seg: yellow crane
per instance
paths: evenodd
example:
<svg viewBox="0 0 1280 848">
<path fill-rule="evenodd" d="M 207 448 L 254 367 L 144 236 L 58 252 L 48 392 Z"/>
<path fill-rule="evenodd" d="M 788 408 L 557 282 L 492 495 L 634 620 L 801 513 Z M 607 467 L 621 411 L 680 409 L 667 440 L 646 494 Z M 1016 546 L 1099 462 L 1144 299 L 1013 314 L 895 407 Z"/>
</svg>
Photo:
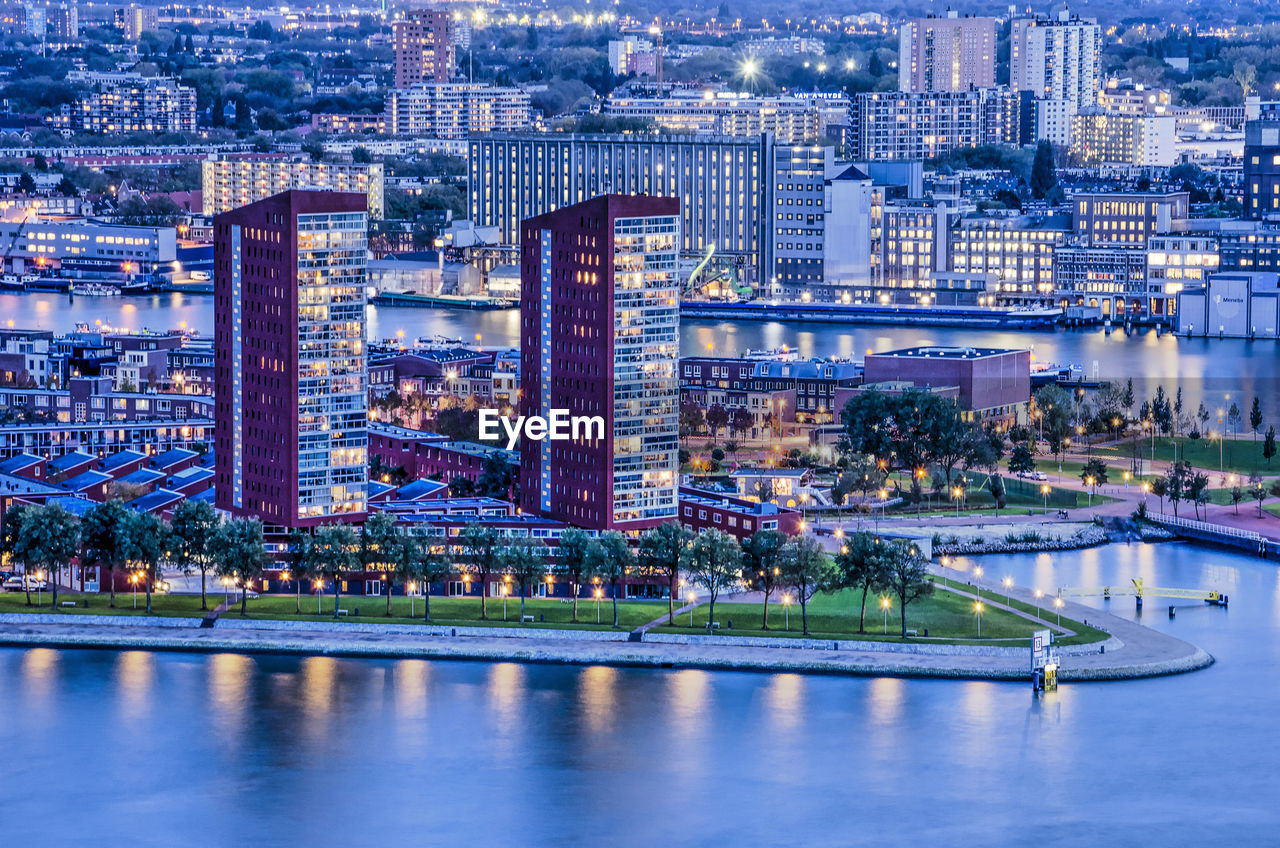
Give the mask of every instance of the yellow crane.
<svg viewBox="0 0 1280 848">
<path fill-rule="evenodd" d="M 1108 599 L 1114 596 L 1134 596 L 1138 608 L 1142 607 L 1144 597 L 1160 597 L 1199 600 L 1215 605 L 1228 606 L 1228 596 L 1215 590 L 1161 587 L 1146 586 L 1142 578 L 1133 578 L 1130 586 L 1062 587 L 1058 589 L 1058 598 L 1077 597 L 1101 597 Z"/>
</svg>

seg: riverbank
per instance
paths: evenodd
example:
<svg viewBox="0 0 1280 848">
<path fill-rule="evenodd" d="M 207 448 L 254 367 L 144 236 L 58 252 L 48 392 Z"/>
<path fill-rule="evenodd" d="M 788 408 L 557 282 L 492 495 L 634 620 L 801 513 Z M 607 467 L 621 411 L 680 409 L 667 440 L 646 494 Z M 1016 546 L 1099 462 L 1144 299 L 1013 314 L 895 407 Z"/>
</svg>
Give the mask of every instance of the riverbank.
<svg viewBox="0 0 1280 848">
<path fill-rule="evenodd" d="M 331 656 L 377 658 L 455 660 L 684 669 L 1027 681 L 1030 648 L 916 643 L 888 644 L 850 641 L 788 640 L 785 646 L 756 640 L 745 645 L 735 637 L 646 635 L 643 641 L 606 641 L 596 636 L 584 640 L 580 631 L 516 630 L 480 634 L 408 632 L 395 625 L 305 622 L 237 621 L 234 627 L 200 628 L 171 619 L 161 623 L 136 618 L 48 623 L 49 616 L 8 614 L 0 616 L 0 645 L 7 646 Z M 1112 637 L 1099 645 L 1063 647 L 1059 679 L 1065 681 L 1124 680 L 1183 673 L 1207 667 L 1214 659 L 1198 647 L 1114 616 L 1073 604 L 1065 612 L 1086 617 Z"/>
</svg>

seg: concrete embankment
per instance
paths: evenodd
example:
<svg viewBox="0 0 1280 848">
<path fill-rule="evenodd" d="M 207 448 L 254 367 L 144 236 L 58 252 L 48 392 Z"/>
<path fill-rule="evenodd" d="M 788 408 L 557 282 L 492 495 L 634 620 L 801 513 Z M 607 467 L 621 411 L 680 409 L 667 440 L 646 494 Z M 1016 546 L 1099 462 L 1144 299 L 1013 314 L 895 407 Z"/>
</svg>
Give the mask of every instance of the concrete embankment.
<svg viewBox="0 0 1280 848">
<path fill-rule="evenodd" d="M 1029 649 L 1011 647 L 813 640 L 756 640 L 748 644 L 735 637 L 646 634 L 646 641 L 606 641 L 603 635 L 626 640 L 626 634 L 557 630 L 457 628 L 431 629 L 419 626 L 277 621 L 237 621 L 230 627 L 202 628 L 133 617 L 95 617 L 91 621 L 68 617 L 0 614 L 0 645 L 151 650 L 467 660 L 831 674 L 1006 680 L 1028 680 Z M 1195 646 L 1122 619 L 1082 607 L 1074 611 L 1111 632 L 1111 639 L 1097 645 L 1063 647 L 1059 677 L 1064 681 L 1132 679 L 1193 671 L 1213 663 L 1212 657 Z"/>
</svg>

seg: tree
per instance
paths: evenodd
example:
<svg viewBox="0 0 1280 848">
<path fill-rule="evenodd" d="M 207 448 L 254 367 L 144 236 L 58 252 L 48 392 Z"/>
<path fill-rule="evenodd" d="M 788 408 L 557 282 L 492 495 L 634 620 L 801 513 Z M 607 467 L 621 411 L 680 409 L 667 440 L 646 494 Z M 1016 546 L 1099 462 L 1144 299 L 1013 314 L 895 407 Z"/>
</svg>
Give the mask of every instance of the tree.
<svg viewBox="0 0 1280 848">
<path fill-rule="evenodd" d="M 400 552 L 404 534 L 398 526 L 394 516 L 386 512 L 377 512 L 367 519 L 360 535 L 360 560 L 366 571 L 379 571 L 386 583 L 386 617 L 391 617 L 395 559 Z"/>
<path fill-rule="evenodd" d="M 318 528 L 313 536 L 312 549 L 315 570 L 323 576 L 327 576 L 333 581 L 334 607 L 333 618 L 337 619 L 340 605 L 341 583 L 341 576 L 352 569 L 357 561 L 357 553 L 358 541 L 353 530 L 349 526 L 342 524 L 330 524 Z"/>
<path fill-rule="evenodd" d="M 296 528 L 289 531 L 286 552 L 286 561 L 289 569 L 288 574 L 295 581 L 296 601 L 296 613 L 301 615 L 301 604 L 300 597 L 302 582 L 314 572 L 314 558 L 313 539 L 311 535 L 305 531 Z"/>
<path fill-rule="evenodd" d="M 1000 508 L 1004 505 L 1006 493 L 1002 478 L 998 475 L 992 475 L 989 479 L 987 485 L 988 490 L 992 496 L 997 514 Z"/>
<path fill-rule="evenodd" d="M 887 543 L 888 548 L 885 570 L 887 588 L 898 598 L 901 626 L 901 636 L 905 639 L 907 635 L 906 620 L 907 607 L 911 602 L 931 595 L 935 586 L 928 578 L 927 562 L 914 544 L 900 540 Z"/>
<path fill-rule="evenodd" d="M 422 585 L 424 605 L 424 621 L 430 622 L 430 602 L 431 584 L 447 579 L 453 572 L 449 559 L 445 554 L 445 548 L 433 546 L 427 539 L 418 539 L 408 534 L 404 534 L 404 545 L 401 556 L 411 556 L 414 560 L 414 570 Z"/>
<path fill-rule="evenodd" d="M 572 623 L 578 623 L 578 607 L 580 588 L 586 576 L 592 572 L 595 558 L 599 556 L 599 549 L 593 538 L 583 531 L 576 528 L 568 528 L 561 535 L 556 550 L 555 572 L 565 576 L 572 599 Z"/>
<path fill-rule="evenodd" d="M 1052 143 L 1042 138 L 1038 143 L 1032 166 L 1030 177 L 1030 186 L 1033 197 L 1037 199 L 1044 199 L 1057 185 L 1057 180 L 1054 171 L 1054 153 Z"/>
<path fill-rule="evenodd" d="M 1163 500 L 1168 494 L 1168 485 L 1165 477 L 1154 477 L 1149 484 L 1150 492 L 1158 498 L 1161 513 L 1163 513 Z"/>
<path fill-rule="evenodd" d="M 241 615 L 247 615 L 247 599 L 252 581 L 261 575 L 267 562 L 262 524 L 257 518 L 233 518 L 222 523 L 215 534 L 212 544 L 219 575 L 241 582 Z M 354 541 L 353 535 L 348 527 L 325 527 L 319 534 L 331 534 L 335 542 L 341 534 L 333 531 L 342 531 Z M 337 596 L 336 576 L 335 578 L 335 600 Z M 347 546 L 349 552 L 354 544 Z"/>
<path fill-rule="evenodd" d="M 1230 497 L 1233 507 L 1234 514 L 1239 515 L 1238 507 L 1240 502 L 1244 499 L 1245 495 L 1244 490 L 1238 485 L 1233 485 L 1230 491 Z"/>
<path fill-rule="evenodd" d="M 13 554 L 26 565 L 25 576 L 33 566 L 47 574 L 52 588 L 53 608 L 58 608 L 58 583 L 61 569 L 69 564 L 78 551 L 80 531 L 77 519 L 57 504 L 24 508 L 19 514 L 20 528 Z M 30 605 L 30 592 L 27 588 L 27 604 Z"/>
<path fill-rule="evenodd" d="M 85 553 L 89 560 L 99 563 L 107 569 L 110 593 L 109 606 L 115 608 L 115 568 L 126 563 L 131 547 L 129 536 L 130 524 L 127 519 L 128 510 L 119 499 L 112 499 L 87 510 L 82 520 L 82 532 L 85 545 Z"/>
<path fill-rule="evenodd" d="M 22 557 L 18 553 L 18 549 L 22 542 L 22 521 L 27 512 L 37 507 L 16 502 L 3 513 L 3 524 L 0 528 L 0 547 L 10 562 L 21 561 Z M 27 604 L 30 605 L 30 595 L 28 586 L 27 593 Z"/>
<path fill-rule="evenodd" d="M 1095 492 L 1098 485 L 1105 485 L 1108 481 L 1108 466 L 1100 459 L 1094 458 L 1087 461 L 1080 472 L 1080 478 L 1085 484 L 1090 486 Z"/>
<path fill-rule="evenodd" d="M 201 610 L 207 610 L 207 576 L 214 566 L 210 549 L 210 543 L 218 525 L 218 518 L 212 506 L 205 500 L 184 499 L 174 510 L 170 525 L 176 560 L 187 574 L 193 569 L 199 571 L 201 579 Z"/>
<path fill-rule="evenodd" d="M 1207 475 L 1202 473 L 1195 473 L 1190 479 L 1188 483 L 1187 492 L 1188 500 L 1192 501 L 1194 506 L 1197 520 L 1200 518 L 1199 509 L 1200 505 L 1206 503 L 1208 498 L 1209 479 Z"/>
<path fill-rule="evenodd" d="M 835 565 L 838 572 L 835 583 L 841 587 L 861 592 L 859 633 L 865 633 L 865 614 L 868 595 L 885 587 L 887 583 L 883 541 L 869 533 L 859 532 L 847 537 L 840 551 L 835 557 Z"/>
<path fill-rule="evenodd" d="M 601 534 L 596 541 L 598 551 L 591 559 L 593 573 L 610 586 L 614 628 L 619 626 L 617 602 L 619 584 L 631 571 L 637 561 L 625 536 L 617 531 L 608 531 Z"/>
<path fill-rule="evenodd" d="M 1010 455 L 1009 466 L 1010 472 L 1017 474 L 1025 474 L 1035 470 L 1036 464 L 1033 451 L 1027 443 L 1020 443 L 1015 445 Z"/>
<path fill-rule="evenodd" d="M 741 548 L 736 538 L 716 529 L 710 529 L 697 534 L 683 551 L 682 565 L 690 584 L 701 584 L 708 592 L 708 622 L 714 621 L 714 606 L 720 594 L 739 580 L 742 557 Z"/>
<path fill-rule="evenodd" d="M 1242 421 L 1242 413 L 1237 403 L 1233 401 L 1227 413 L 1227 421 L 1230 427 L 1233 436 L 1238 435 L 1238 429 Z"/>
<path fill-rule="evenodd" d="M 514 484 L 514 480 L 506 453 L 501 451 L 494 451 L 487 457 L 481 474 L 478 478 L 475 485 L 475 493 L 481 496 L 504 500 L 511 500 L 511 491 Z"/>
<path fill-rule="evenodd" d="M 159 565 L 169 549 L 169 529 L 158 516 L 147 512 L 127 512 L 129 527 L 129 560 L 140 566 L 143 572 L 146 591 L 146 611 L 149 615 L 152 611 L 152 599 L 153 583 L 158 579 Z"/>
<path fill-rule="evenodd" d="M 1268 465 L 1277 452 L 1276 434 L 1274 425 L 1270 425 L 1267 430 L 1263 443 L 1262 454 Z"/>
<path fill-rule="evenodd" d="M 730 418 L 728 411 L 721 405 L 717 403 L 712 405 L 706 412 L 705 421 L 713 440 L 717 438 L 720 430 L 729 424 Z"/>
<path fill-rule="evenodd" d="M 543 580 L 547 571 L 546 548 L 539 542 L 530 537 L 515 537 L 498 550 L 497 560 L 499 568 L 506 576 L 514 578 L 520 593 L 520 604 L 521 624 L 524 624 L 525 600 L 529 595 L 532 587 Z"/>
<path fill-rule="evenodd" d="M 1249 492 L 1250 496 L 1258 502 L 1258 515 L 1261 519 L 1263 513 L 1262 509 L 1263 503 L 1268 494 L 1267 489 L 1263 487 L 1260 481 L 1255 483 Z"/>
<path fill-rule="evenodd" d="M 759 530 L 742 543 L 742 560 L 741 575 L 744 583 L 762 592 L 764 596 L 762 630 L 768 630 L 768 606 L 770 596 L 779 584 L 781 577 L 782 554 L 787 542 L 787 535 L 775 530 Z"/>
<path fill-rule="evenodd" d="M 731 431 L 738 433 L 740 437 L 745 438 L 754 425 L 754 417 L 749 410 L 742 408 L 735 409 L 731 417 L 730 426 Z"/>
<path fill-rule="evenodd" d="M 1165 477 L 1167 495 L 1173 505 L 1175 518 L 1178 514 L 1178 503 L 1187 497 L 1188 487 L 1191 476 L 1191 467 L 1187 461 L 1182 460 L 1172 464 L 1168 470 Z"/>
<path fill-rule="evenodd" d="M 816 592 L 831 585 L 837 573 L 834 565 L 815 538 L 811 536 L 800 536 L 790 541 L 784 550 L 782 572 L 783 581 L 794 588 L 802 610 L 802 627 L 804 635 L 808 635 L 807 604 Z"/>
<path fill-rule="evenodd" d="M 481 620 L 487 620 L 486 596 L 490 576 L 499 569 L 498 555 L 499 537 L 493 529 L 476 523 L 469 523 L 456 538 L 454 559 L 465 573 L 475 575 L 480 585 L 481 611 Z"/>
<path fill-rule="evenodd" d="M 639 566 L 645 573 L 655 576 L 662 576 L 667 579 L 669 596 L 668 626 L 674 626 L 674 601 L 677 583 L 679 579 L 682 554 L 693 534 L 683 525 L 676 521 L 668 521 L 642 534 L 638 547 L 637 556 Z"/>
</svg>

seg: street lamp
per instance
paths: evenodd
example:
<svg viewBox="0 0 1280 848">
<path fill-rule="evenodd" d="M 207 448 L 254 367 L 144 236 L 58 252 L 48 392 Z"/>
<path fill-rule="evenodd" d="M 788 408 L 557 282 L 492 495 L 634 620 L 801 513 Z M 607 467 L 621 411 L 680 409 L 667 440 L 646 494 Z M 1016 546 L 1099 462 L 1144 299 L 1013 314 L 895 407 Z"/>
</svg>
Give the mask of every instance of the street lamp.
<svg viewBox="0 0 1280 848">
<path fill-rule="evenodd" d="M 601 621 L 600 605 L 602 596 L 602 591 L 599 587 L 594 590 L 594 595 L 597 605 L 597 624 L 599 625 Z"/>
<path fill-rule="evenodd" d="M 507 621 L 507 601 L 510 591 L 509 583 L 504 583 L 502 587 L 503 601 L 503 621 Z"/>
<path fill-rule="evenodd" d="M 1085 481 L 1089 489 L 1089 507 L 1091 508 L 1092 504 L 1093 486 L 1094 488 L 1095 478 L 1091 475 L 1087 476 Z"/>
<path fill-rule="evenodd" d="M 414 582 L 410 581 L 407 585 L 406 589 L 410 599 L 411 611 L 410 619 L 415 618 L 414 611 L 414 593 L 417 585 Z"/>
<path fill-rule="evenodd" d="M 1036 616 L 1038 620 L 1040 617 L 1040 601 L 1042 597 L 1043 593 L 1038 588 L 1033 592 L 1036 603 Z"/>
<path fill-rule="evenodd" d="M 980 640 L 981 638 L 981 618 L 984 607 L 980 600 L 975 603 L 974 607 L 977 618 L 977 635 Z"/>
<path fill-rule="evenodd" d="M 133 608 L 137 610 L 137 582 L 138 576 L 136 572 L 135 572 L 130 575 L 129 580 L 132 586 L 133 592 Z"/>
<path fill-rule="evenodd" d="M 321 610 L 323 582 L 320 578 L 313 581 L 313 588 L 315 589 L 317 596 L 317 615 L 321 615 Z"/>
<path fill-rule="evenodd" d="M 950 564 L 950 557 L 947 555 L 943 555 L 940 560 L 940 564 L 942 568 L 942 575 L 944 583 L 944 587 L 947 587 L 946 569 Z"/>
<path fill-rule="evenodd" d="M 783 595 L 784 615 L 785 629 L 789 632 L 789 609 L 791 602 L 791 596 L 789 593 Z"/>
<path fill-rule="evenodd" d="M 890 599 L 886 596 L 881 598 L 881 604 L 884 620 L 884 635 L 887 635 L 887 615 L 890 604 Z"/>
<path fill-rule="evenodd" d="M 1013 584 L 1013 579 L 1007 575 L 1003 580 L 1002 583 L 1006 591 L 1006 597 L 1007 605 L 1011 607 L 1011 588 Z"/>
<path fill-rule="evenodd" d="M 1042 484 L 1040 488 L 1044 501 L 1044 513 L 1047 515 L 1048 508 L 1047 501 L 1050 490 L 1050 486 L 1047 484 Z"/>
<path fill-rule="evenodd" d="M 692 592 L 688 595 L 690 616 L 690 628 L 692 629 L 694 625 L 694 608 L 696 604 L 696 595 Z"/>
<path fill-rule="evenodd" d="M 1054 601 L 1054 605 L 1057 611 L 1057 623 L 1060 627 L 1061 621 L 1061 611 L 1065 601 L 1060 597 L 1055 597 Z"/>
<path fill-rule="evenodd" d="M 964 491 L 959 487 L 952 488 L 952 495 L 956 505 L 956 514 L 959 518 L 960 510 L 960 500 Z"/>
</svg>

